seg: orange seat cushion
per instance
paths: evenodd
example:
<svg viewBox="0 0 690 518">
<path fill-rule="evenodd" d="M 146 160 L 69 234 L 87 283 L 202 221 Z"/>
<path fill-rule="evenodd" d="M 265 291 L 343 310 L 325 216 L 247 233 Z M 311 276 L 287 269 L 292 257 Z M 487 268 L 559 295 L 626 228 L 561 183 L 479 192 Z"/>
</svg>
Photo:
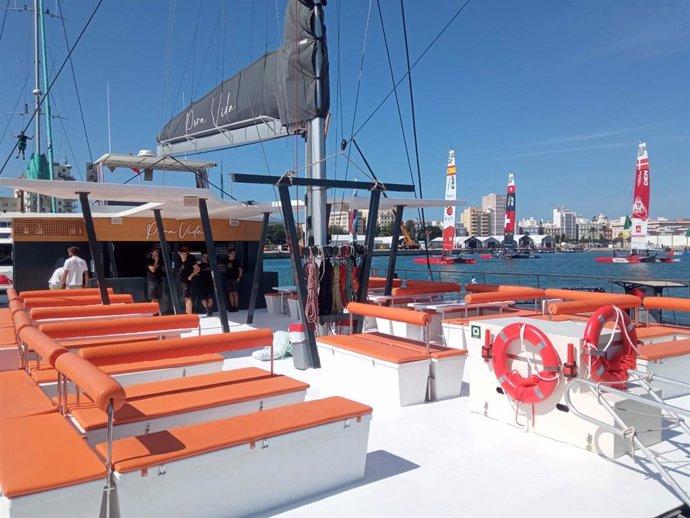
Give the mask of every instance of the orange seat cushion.
<svg viewBox="0 0 690 518">
<path fill-rule="evenodd" d="M 639 358 L 644 359 L 649 361 L 690 354 L 690 338 L 686 339 L 666 341 L 652 344 L 642 345 L 638 346 Z"/>
<path fill-rule="evenodd" d="M 22 370 L 10 371 L 0 372 L 0 419 L 12 418 L 56 412 L 56 408 L 52 401 L 47 397 L 32 378 Z"/>
<path fill-rule="evenodd" d="M 243 444 L 252 444 L 261 440 L 334 422 L 371 414 L 371 407 L 340 397 L 329 398 L 273 408 L 250 414 L 237 416 L 210 422 L 197 424 L 135 437 L 118 440 L 113 443 L 113 464 L 116 471 L 125 473 L 143 469 Z M 103 455 L 107 452 L 107 443 L 97 445 L 96 450 Z"/>
<path fill-rule="evenodd" d="M 482 320 L 486 320 L 509 317 L 523 317 L 542 316 L 541 312 L 535 312 L 534 310 L 524 309 L 505 308 L 502 313 L 497 313 L 486 315 L 462 317 L 444 320 L 443 323 L 458 325 L 466 325 L 473 321 Z"/>
<path fill-rule="evenodd" d="M 139 398 L 125 403 L 114 415 L 114 424 L 117 425 L 158 418 L 215 407 L 307 390 L 310 385 L 281 375 L 271 377 L 208 387 L 175 392 L 168 394 Z M 72 410 L 72 415 L 85 431 L 107 427 L 107 414 L 95 407 L 90 408 L 77 408 Z"/>
<path fill-rule="evenodd" d="M 684 331 L 690 339 L 690 333 L 687 328 L 679 328 L 671 326 L 661 325 L 653 325 L 649 326 L 641 326 L 636 328 L 637 339 L 653 338 L 667 335 L 682 334 Z"/>
<path fill-rule="evenodd" d="M 16 333 L 13 326 L 9 327 L 0 327 L 0 348 L 17 347 Z"/>
<path fill-rule="evenodd" d="M 162 360 L 158 360 L 129 363 L 123 363 L 99 366 L 105 373 L 112 376 L 121 374 L 169 368 L 174 368 L 211 363 L 222 362 L 225 358 L 219 354 L 208 354 L 189 357 L 185 357 Z M 40 368 L 31 370 L 31 376 L 35 379 L 37 383 L 48 383 L 57 381 L 57 371 L 49 367 L 41 366 Z"/>
<path fill-rule="evenodd" d="M 160 395 L 172 394 L 184 391 L 242 382 L 270 377 L 271 373 L 262 369 L 250 367 L 190 376 L 131 385 L 124 387 L 127 401 L 131 402 L 137 399 Z M 69 410 L 78 407 L 92 407 L 96 405 L 85 394 L 68 394 L 66 404 Z M 57 396 L 52 399 L 57 404 Z"/>
<path fill-rule="evenodd" d="M 0 428 L 0 484 L 3 496 L 11 498 L 105 478 L 105 466 L 67 420 L 58 413 L 47 414 L 4 420 Z"/>
<path fill-rule="evenodd" d="M 411 351 L 419 352 L 426 355 L 426 344 L 420 341 L 407 338 L 392 336 L 375 332 L 377 333 L 365 333 L 358 335 L 364 339 L 372 342 L 386 344 L 395 347 L 397 347 Z M 457 356 L 463 356 L 467 354 L 467 350 L 455 349 L 434 344 L 430 344 L 429 348 L 431 358 L 438 359 Z"/>
<path fill-rule="evenodd" d="M 361 335 L 335 335 L 333 336 L 323 336 L 318 338 L 318 342 L 323 344 L 336 346 L 336 347 L 395 364 L 401 364 L 429 359 L 425 353 L 389 346 L 389 345 L 368 340 Z"/>
</svg>

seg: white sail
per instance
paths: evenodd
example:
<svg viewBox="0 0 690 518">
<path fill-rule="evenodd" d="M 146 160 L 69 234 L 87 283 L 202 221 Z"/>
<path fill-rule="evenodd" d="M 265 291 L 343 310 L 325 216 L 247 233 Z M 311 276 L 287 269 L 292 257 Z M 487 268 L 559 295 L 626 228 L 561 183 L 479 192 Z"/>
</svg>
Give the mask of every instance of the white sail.
<svg viewBox="0 0 690 518">
<path fill-rule="evenodd" d="M 638 148 L 632 213 L 630 234 L 631 238 L 631 251 L 644 250 L 648 249 L 648 236 L 647 231 L 649 215 L 650 189 L 650 173 L 649 162 L 646 143 L 640 142 Z"/>
<path fill-rule="evenodd" d="M 453 254 L 455 235 L 455 213 L 456 209 L 455 204 L 450 204 L 445 207 L 444 213 L 443 239 L 443 251 L 444 255 Z M 454 150 L 450 148 L 449 152 L 446 175 L 446 181 L 445 200 L 456 201 L 456 167 Z"/>
</svg>

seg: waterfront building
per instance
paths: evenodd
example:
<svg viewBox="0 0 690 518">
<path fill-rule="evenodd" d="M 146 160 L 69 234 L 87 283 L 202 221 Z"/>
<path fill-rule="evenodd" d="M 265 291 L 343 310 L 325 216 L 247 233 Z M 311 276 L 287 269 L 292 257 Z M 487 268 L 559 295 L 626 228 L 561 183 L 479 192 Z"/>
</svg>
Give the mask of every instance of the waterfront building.
<svg viewBox="0 0 690 518">
<path fill-rule="evenodd" d="M 463 212 L 461 216 L 461 221 L 468 233 L 473 236 L 488 237 L 490 234 L 490 224 L 489 213 L 477 207 L 468 207 Z"/>
<path fill-rule="evenodd" d="M 488 212 L 489 216 L 489 231 L 491 235 L 497 235 L 502 234 L 504 230 L 505 220 L 506 194 L 501 194 L 491 193 L 482 197 L 482 210 Z"/>
</svg>

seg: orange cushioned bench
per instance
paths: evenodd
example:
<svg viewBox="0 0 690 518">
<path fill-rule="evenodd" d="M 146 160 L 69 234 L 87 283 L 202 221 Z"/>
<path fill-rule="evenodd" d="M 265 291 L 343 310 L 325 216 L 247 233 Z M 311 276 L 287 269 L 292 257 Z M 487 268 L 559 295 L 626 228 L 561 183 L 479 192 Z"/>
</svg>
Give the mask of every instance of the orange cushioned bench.
<svg viewBox="0 0 690 518">
<path fill-rule="evenodd" d="M 38 297 L 25 299 L 23 303 L 24 309 L 28 309 L 40 307 L 57 307 L 66 306 L 89 305 L 99 305 L 103 303 L 99 295 L 87 295 L 85 296 L 78 296 L 70 297 L 66 296 L 44 297 Z M 129 294 L 115 294 L 108 296 L 111 304 L 133 303 L 133 297 Z"/>
<path fill-rule="evenodd" d="M 149 337 L 171 335 L 175 335 L 195 329 L 199 329 L 199 316 L 195 314 L 189 315 L 180 315 L 149 317 L 110 319 L 106 318 L 75 322 L 46 323 L 39 326 L 40 331 L 54 339 L 67 344 L 72 340 L 83 340 L 93 337 L 102 337 L 111 335 L 124 337 L 133 336 Z"/>
<path fill-rule="evenodd" d="M 114 415 L 114 427 L 113 435 L 115 439 L 149 433 L 191 424 L 260 411 L 265 409 L 304 401 L 309 385 L 286 376 L 278 375 L 257 377 L 246 379 L 237 379 L 237 374 L 229 370 L 230 374 L 216 373 L 209 375 L 216 377 L 215 383 L 210 386 L 199 385 L 198 380 L 193 380 L 193 388 L 185 388 L 188 380 L 210 376 L 204 375 L 165 381 L 170 391 L 166 394 L 142 395 L 125 403 Z M 106 441 L 107 425 L 107 417 L 97 406 L 72 408 L 71 414 L 75 423 L 91 443 Z M 219 380 L 224 376 L 231 380 L 223 383 Z M 178 387 L 172 388 L 175 381 Z"/>
<path fill-rule="evenodd" d="M 297 500 L 310 497 L 363 478 L 366 459 L 366 446 L 372 409 L 368 406 L 341 398 L 335 397 L 266 410 L 261 412 L 119 440 L 113 443 L 113 458 L 119 510 L 122 516 L 138 515 L 143 516 L 193 516 L 198 514 L 199 505 L 203 505 L 205 516 L 225 516 L 229 509 L 237 516 L 251 515 Z M 272 484 L 269 491 L 255 491 L 277 474 L 288 483 Z M 107 451 L 107 444 L 99 444 L 96 450 L 103 454 Z M 161 479 L 156 473 L 165 473 L 165 485 L 155 483 Z M 185 491 L 170 491 L 170 487 L 184 487 Z"/>
<path fill-rule="evenodd" d="M 657 360 L 690 354 L 690 338 L 686 339 L 674 340 L 666 342 L 660 342 L 644 345 L 638 346 L 639 358 L 647 360 Z"/>
<path fill-rule="evenodd" d="M 428 327 L 431 317 L 428 313 L 406 309 L 385 307 L 372 304 L 350 303 L 347 307 L 349 313 L 354 316 L 375 318 L 391 322 L 395 322 L 423 328 L 424 342 L 380 333 L 364 333 L 352 335 L 323 336 L 316 339 L 321 352 L 322 365 L 334 372 L 334 376 L 345 375 L 340 384 L 347 385 L 363 377 L 370 379 L 372 386 L 387 385 L 382 392 L 386 398 L 395 401 L 402 406 L 423 402 L 426 398 L 426 386 L 430 388 L 429 399 L 434 400 L 458 396 L 460 392 L 465 355 L 466 351 L 429 344 Z"/>
<path fill-rule="evenodd" d="M 13 418 L 57 412 L 57 407 L 43 392 L 29 375 L 22 370 L 0 372 L 0 421 L 8 418 Z M 0 422 L 0 428 L 5 425 Z"/>
<path fill-rule="evenodd" d="M 123 317 L 132 316 L 152 316 L 159 312 L 159 304 L 155 302 L 149 303 L 116 304 L 104 305 L 91 305 L 56 307 L 48 307 L 34 308 L 30 310 L 29 315 L 30 319 L 35 322 L 70 320 L 72 322 L 78 321 L 83 319 Z"/>
<path fill-rule="evenodd" d="M 22 291 L 17 297 L 22 301 L 32 298 L 43 298 L 66 297 L 99 296 L 100 298 L 100 288 L 83 288 L 81 289 L 67 289 L 45 290 L 32 290 Z M 113 288 L 107 288 L 106 292 L 110 295 L 114 294 Z"/>
</svg>

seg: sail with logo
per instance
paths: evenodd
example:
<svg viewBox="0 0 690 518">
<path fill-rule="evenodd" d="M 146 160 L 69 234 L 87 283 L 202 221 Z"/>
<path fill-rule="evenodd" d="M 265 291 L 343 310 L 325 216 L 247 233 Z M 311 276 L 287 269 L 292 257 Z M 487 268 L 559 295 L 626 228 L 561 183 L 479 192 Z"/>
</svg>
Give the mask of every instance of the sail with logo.
<svg viewBox="0 0 690 518">
<path fill-rule="evenodd" d="M 632 216 L 629 227 L 630 237 L 630 252 L 623 255 L 614 252 L 613 257 L 601 257 L 594 259 L 598 262 L 607 263 L 633 264 L 648 262 L 672 263 L 673 259 L 669 257 L 660 257 L 649 252 L 648 241 L 648 227 L 651 185 L 649 161 L 646 142 L 640 142 L 638 147 L 632 210 Z M 628 222 L 626 217 L 626 228 Z"/>
<path fill-rule="evenodd" d="M 329 64 L 325 36 L 318 38 L 317 34 L 325 34 L 322 9 L 323 3 L 316 3 L 310 0 L 289 0 L 286 8 L 283 45 L 278 49 L 267 53 L 233 76 L 224 81 L 210 92 L 178 114 L 164 126 L 157 137 L 159 155 L 172 155 L 184 153 L 195 153 L 244 145 L 304 132 L 308 122 L 318 117 L 325 117 L 330 107 L 329 84 Z M 322 53 L 323 59 L 314 59 L 318 45 Z M 313 14 L 318 8 L 319 16 Z"/>
</svg>

